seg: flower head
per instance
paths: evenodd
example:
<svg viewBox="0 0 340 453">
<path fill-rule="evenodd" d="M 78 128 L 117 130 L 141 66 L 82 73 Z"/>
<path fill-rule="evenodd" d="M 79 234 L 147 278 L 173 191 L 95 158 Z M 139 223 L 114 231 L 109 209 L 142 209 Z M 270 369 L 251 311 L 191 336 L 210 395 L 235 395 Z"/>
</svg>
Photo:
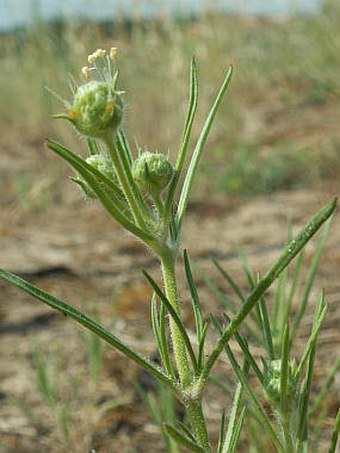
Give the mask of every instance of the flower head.
<svg viewBox="0 0 340 453">
<path fill-rule="evenodd" d="M 97 138 L 105 138 L 109 134 L 115 133 L 122 120 L 124 107 L 122 96 L 123 92 L 117 90 L 118 71 L 113 71 L 112 66 L 112 62 L 116 58 L 117 48 L 111 48 L 109 56 L 104 49 L 98 49 L 88 56 L 88 61 L 92 66 L 84 66 L 81 72 L 86 79 L 93 79 L 83 84 L 76 87 L 74 91 L 73 103 L 65 103 L 68 109 L 67 114 L 56 115 L 57 118 L 64 118 L 70 121 L 76 128 L 79 132 L 90 137 Z"/>
<path fill-rule="evenodd" d="M 86 158 L 86 163 L 90 165 L 100 172 L 107 178 L 117 184 L 118 184 L 118 179 L 111 161 L 109 158 L 100 154 L 92 155 Z M 82 190 L 87 199 L 96 199 L 97 195 L 85 180 L 79 177 L 71 178 Z"/>
<path fill-rule="evenodd" d="M 169 161 L 163 154 L 153 153 L 145 151 L 135 160 L 132 170 L 133 177 L 141 189 L 152 196 L 157 196 L 167 187 L 171 180 L 174 172 L 172 164 Z"/>
<path fill-rule="evenodd" d="M 270 362 L 268 367 L 265 372 L 265 395 L 267 399 L 275 404 L 280 402 L 281 394 L 281 385 L 282 363 L 282 359 L 277 359 Z M 294 359 L 289 361 L 288 372 L 287 397 L 288 400 L 292 401 L 296 394 L 296 389 L 297 385 L 296 381 L 294 377 L 294 373 L 296 368 L 296 363 Z"/>
</svg>

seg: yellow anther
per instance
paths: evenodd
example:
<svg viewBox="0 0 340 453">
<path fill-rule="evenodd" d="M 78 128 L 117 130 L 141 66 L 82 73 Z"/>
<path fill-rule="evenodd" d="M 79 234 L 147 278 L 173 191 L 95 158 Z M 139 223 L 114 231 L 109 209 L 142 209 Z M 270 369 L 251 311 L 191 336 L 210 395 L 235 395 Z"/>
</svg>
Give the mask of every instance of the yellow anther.
<svg viewBox="0 0 340 453">
<path fill-rule="evenodd" d="M 84 66 L 81 70 L 82 74 L 87 78 L 90 78 L 90 73 L 91 71 L 89 67 L 88 66 Z"/>
<path fill-rule="evenodd" d="M 110 52 L 110 59 L 113 60 L 116 58 L 117 54 L 117 48 L 115 47 L 111 47 Z"/>
<path fill-rule="evenodd" d="M 93 64 L 96 59 L 102 57 L 104 57 L 106 53 L 106 50 L 104 49 L 100 49 L 100 48 L 88 56 L 88 62 L 92 64 Z"/>
<path fill-rule="evenodd" d="M 88 62 L 92 64 L 95 60 L 96 58 L 95 53 L 93 53 L 87 56 L 89 57 L 87 58 Z"/>
<path fill-rule="evenodd" d="M 105 109 L 106 113 L 111 113 L 116 104 L 115 100 L 112 100 L 108 102 Z"/>
<path fill-rule="evenodd" d="M 71 121 L 76 119 L 80 114 L 79 110 L 74 108 L 71 108 L 68 115 L 69 120 L 71 120 Z"/>
<path fill-rule="evenodd" d="M 107 50 L 98 48 L 95 52 L 96 58 L 104 57 L 106 53 L 106 51 Z"/>
</svg>

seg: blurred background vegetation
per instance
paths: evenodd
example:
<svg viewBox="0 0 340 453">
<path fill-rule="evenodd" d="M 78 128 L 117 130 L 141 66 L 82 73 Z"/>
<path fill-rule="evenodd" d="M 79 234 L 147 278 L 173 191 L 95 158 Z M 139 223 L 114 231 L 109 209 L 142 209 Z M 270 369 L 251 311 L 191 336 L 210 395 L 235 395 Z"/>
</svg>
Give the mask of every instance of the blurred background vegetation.
<svg viewBox="0 0 340 453">
<path fill-rule="evenodd" d="M 188 93 L 188 70 L 192 55 L 197 56 L 200 79 L 199 108 L 194 138 L 198 136 L 200 126 L 229 63 L 235 65 L 235 75 L 226 100 L 223 104 L 206 149 L 205 160 L 196 193 L 198 197 L 207 192 L 249 197 L 274 191 L 313 186 L 336 181 L 340 170 L 340 132 L 339 128 L 340 108 L 339 76 L 340 70 L 340 3 L 336 0 L 324 2 L 320 13 L 282 17 L 256 17 L 208 13 L 183 17 L 165 16 L 146 20 L 138 17 L 98 23 L 58 20 L 46 23 L 36 18 L 33 26 L 0 34 L 1 71 L 0 76 L 0 141 L 3 148 L 13 141 L 25 152 L 25 142 L 42 146 L 47 135 L 71 146 L 80 153 L 84 143 L 65 124 L 51 119 L 51 114 L 62 112 L 63 106 L 45 87 L 49 87 L 66 99 L 70 99 L 68 80 L 70 75 L 80 81 L 80 68 L 86 63 L 86 55 L 98 47 L 118 46 L 121 87 L 127 90 L 125 128 L 131 140 L 143 148 L 168 153 L 174 157 L 180 138 Z M 25 190 L 30 181 L 24 178 L 14 188 L 19 193 Z"/>
</svg>

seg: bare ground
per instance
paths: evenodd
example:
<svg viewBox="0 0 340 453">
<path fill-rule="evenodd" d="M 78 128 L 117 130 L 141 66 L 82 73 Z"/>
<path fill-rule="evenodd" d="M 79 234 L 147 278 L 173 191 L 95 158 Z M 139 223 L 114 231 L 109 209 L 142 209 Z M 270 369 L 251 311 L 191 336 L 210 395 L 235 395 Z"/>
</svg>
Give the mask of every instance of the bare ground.
<svg viewBox="0 0 340 453">
<path fill-rule="evenodd" d="M 123 357 L 108 347 L 103 347 L 103 358 L 98 384 L 90 381 L 89 355 L 83 333 L 74 323 L 4 283 L 0 282 L 0 453 L 41 452 L 85 452 L 93 449 L 97 452 L 136 452 L 165 451 L 156 426 L 146 411 L 134 386 L 134 382 L 145 383 L 145 378 Z M 96 203 L 84 203 L 78 192 L 68 181 L 64 167 L 44 152 L 40 137 L 36 137 L 29 146 L 2 136 L 2 146 L 15 143 L 0 161 L 1 216 L 0 223 L 0 267 L 17 273 L 55 295 L 92 314 L 128 343 L 148 356 L 154 352 L 154 346 L 150 330 L 149 303 L 150 292 L 140 274 L 140 268 L 144 267 L 155 277 L 159 277 L 158 263 L 144 248 L 121 230 Z M 292 219 L 293 228 L 296 232 L 319 208 L 340 191 L 337 181 L 315 188 L 293 192 L 278 193 L 241 202 L 228 199 L 207 199 L 191 205 L 184 231 L 183 246 L 188 249 L 192 258 L 225 289 L 210 261 L 211 256 L 217 258 L 243 288 L 246 284 L 236 246 L 241 245 L 255 271 L 264 272 L 278 255 L 286 237 L 288 219 Z M 340 261 L 340 216 L 335 217 L 310 300 L 315 302 L 321 287 L 325 288 L 329 309 L 318 346 L 314 388 L 319 388 L 339 353 L 340 293 L 339 267 Z M 52 357 L 52 372 L 58 395 L 55 413 L 59 413 L 63 407 L 68 416 L 69 438 L 65 440 L 61 421 L 57 422 L 38 388 L 32 351 L 38 347 L 46 358 Z M 213 431 L 216 435 L 218 416 L 226 401 L 210 386 L 204 407 Z M 200 281 L 201 296 L 206 314 L 221 312 L 221 307 Z M 311 323 L 312 305 L 304 319 L 296 350 L 297 356 L 307 338 Z M 337 379 L 326 402 L 333 417 L 339 400 L 340 383 Z M 180 274 L 184 313 L 189 327 L 191 322 L 187 291 L 182 274 Z M 227 382 L 231 373 L 224 359 L 218 364 L 217 371 Z M 307 261 L 311 259 L 315 241 L 307 250 Z M 326 431 L 331 424 L 327 418 Z"/>
</svg>

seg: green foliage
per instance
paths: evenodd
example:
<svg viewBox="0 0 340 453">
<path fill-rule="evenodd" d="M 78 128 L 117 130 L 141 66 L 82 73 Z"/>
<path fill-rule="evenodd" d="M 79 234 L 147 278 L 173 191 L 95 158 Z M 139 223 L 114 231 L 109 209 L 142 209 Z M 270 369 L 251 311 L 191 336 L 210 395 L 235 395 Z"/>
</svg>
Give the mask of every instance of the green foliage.
<svg viewBox="0 0 340 453">
<path fill-rule="evenodd" d="M 148 396 L 148 404 L 159 425 L 164 417 L 163 430 L 172 439 L 167 444 L 170 450 L 175 443 L 192 451 L 211 453 L 212 444 L 202 402 L 211 373 L 222 353 L 226 353 L 238 380 L 227 424 L 224 412 L 221 418 L 218 451 L 224 453 L 236 451 L 246 417 L 252 414 L 278 452 L 303 453 L 309 448 L 308 431 L 309 427 L 308 410 L 310 402 L 316 343 L 326 309 L 323 292 L 319 296 L 309 339 L 297 366 L 293 350 L 294 341 L 308 302 L 311 288 L 337 200 L 333 199 L 316 213 L 294 238 L 290 237 L 282 252 L 263 276 L 256 276 L 244 255 L 240 254 L 249 288 L 247 297 L 219 264 L 214 263 L 241 302 L 239 306 L 222 296 L 222 300 L 231 312 L 224 314 L 226 326 L 211 318 L 219 336 L 208 352 L 205 347 L 208 325 L 205 321 L 188 254 L 184 252 L 184 269 L 191 298 L 191 307 L 195 325 L 194 337 L 190 336 L 182 316 L 182 300 L 179 293 L 176 273 L 183 222 L 206 142 L 218 110 L 231 81 L 233 70 L 232 65 L 226 72 L 193 147 L 190 140 L 192 133 L 197 104 L 198 82 L 196 62 L 192 59 L 190 70 L 188 107 L 173 174 L 160 191 L 152 193 L 154 200 L 148 199 L 133 172 L 136 161 L 122 127 L 111 123 L 110 115 L 113 107 L 108 96 L 117 94 L 116 87 L 118 72 L 112 77 L 110 57 L 105 60 L 103 70 L 101 59 L 106 58 L 105 51 L 99 49 L 87 58 L 93 65 L 94 78 L 99 77 L 102 84 L 92 84 L 89 99 L 87 91 L 89 82 L 79 87 L 74 94 L 76 99 L 83 86 L 86 92 L 86 105 L 90 110 L 71 112 L 67 115 L 86 115 L 87 128 L 76 126 L 87 138 L 88 154 L 86 158 L 53 140 L 47 140 L 47 147 L 72 167 L 84 188 L 91 191 L 114 220 L 143 243 L 159 259 L 163 280 L 162 287 L 146 271 L 142 272 L 154 292 L 151 302 L 151 319 L 156 344 L 160 358 L 160 365 L 144 357 L 103 326 L 80 310 L 11 273 L 0 269 L 0 277 L 52 308 L 57 310 L 83 326 L 89 331 L 88 344 L 92 380 L 97 378 L 101 359 L 99 339 L 103 340 L 150 374 L 170 391 L 183 404 L 186 424 L 173 419 L 172 400 L 167 401 L 164 412 L 155 408 L 155 401 Z M 290 308 L 294 297 L 300 270 L 300 257 L 289 288 L 289 267 L 294 258 L 301 256 L 305 247 L 324 224 L 325 228 L 319 239 L 309 270 L 305 292 L 295 316 L 291 320 Z M 53 407 L 56 391 L 43 362 L 38 355 L 36 360 L 40 387 L 49 404 Z M 248 378 L 250 370 L 256 375 L 272 410 L 271 418 Z M 242 329 L 243 325 L 251 339 L 263 348 L 262 371 L 253 354 Z M 267 305 L 267 291 L 278 279 L 278 283 L 272 311 Z M 232 350 L 230 342 L 234 336 L 244 354 L 242 366 Z M 153 170 L 151 163 L 142 168 L 149 181 Z M 206 278 L 214 292 L 220 297 L 220 291 Z M 67 426 L 67 417 L 62 413 L 62 426 Z M 107 171 L 107 163 L 114 171 Z"/>
<path fill-rule="evenodd" d="M 253 336 L 251 330 L 242 329 L 247 335 L 249 341 L 264 351 L 261 357 L 263 371 L 259 370 L 259 365 L 248 347 L 245 334 L 237 333 L 236 339 L 258 381 L 258 386 L 250 386 L 245 372 L 240 367 L 229 345 L 225 346 L 226 353 L 247 396 L 246 411 L 249 448 L 254 444 L 252 430 L 264 429 L 263 435 L 276 447 L 277 451 L 298 453 L 308 451 L 318 451 L 320 430 L 310 430 L 312 418 L 321 404 L 340 366 L 340 360 L 337 360 L 324 385 L 312 399 L 312 383 L 315 353 L 317 340 L 327 309 L 324 293 L 322 291 L 315 309 L 313 322 L 308 340 L 300 358 L 295 357 L 295 338 L 310 299 L 310 295 L 320 257 L 331 222 L 331 218 L 324 227 L 319 237 L 308 271 L 304 286 L 303 296 L 296 290 L 302 286 L 301 266 L 304 257 L 303 250 L 298 256 L 295 266 L 288 275 L 288 268 L 280 274 L 272 304 L 266 295 L 261 298 L 256 314 L 262 336 Z M 240 290 L 217 262 L 219 271 L 238 298 L 240 297 Z M 216 286 L 209 277 L 204 276 L 211 290 L 215 292 Z M 214 319 L 214 325 L 222 337 L 223 331 L 219 323 Z M 292 314 L 293 298 L 298 309 Z M 323 422 L 326 414 L 322 413 L 322 418 L 318 420 L 319 424 Z M 267 404 L 271 410 L 271 416 L 267 416 Z M 226 321 L 230 325 L 230 316 L 225 315 Z M 335 423 L 334 432 L 338 429 Z M 230 312 L 230 306 L 225 306 Z M 287 250 L 291 249 L 288 243 Z M 249 289 L 253 291 L 252 284 Z M 290 325 L 294 326 L 291 330 Z"/>
</svg>

